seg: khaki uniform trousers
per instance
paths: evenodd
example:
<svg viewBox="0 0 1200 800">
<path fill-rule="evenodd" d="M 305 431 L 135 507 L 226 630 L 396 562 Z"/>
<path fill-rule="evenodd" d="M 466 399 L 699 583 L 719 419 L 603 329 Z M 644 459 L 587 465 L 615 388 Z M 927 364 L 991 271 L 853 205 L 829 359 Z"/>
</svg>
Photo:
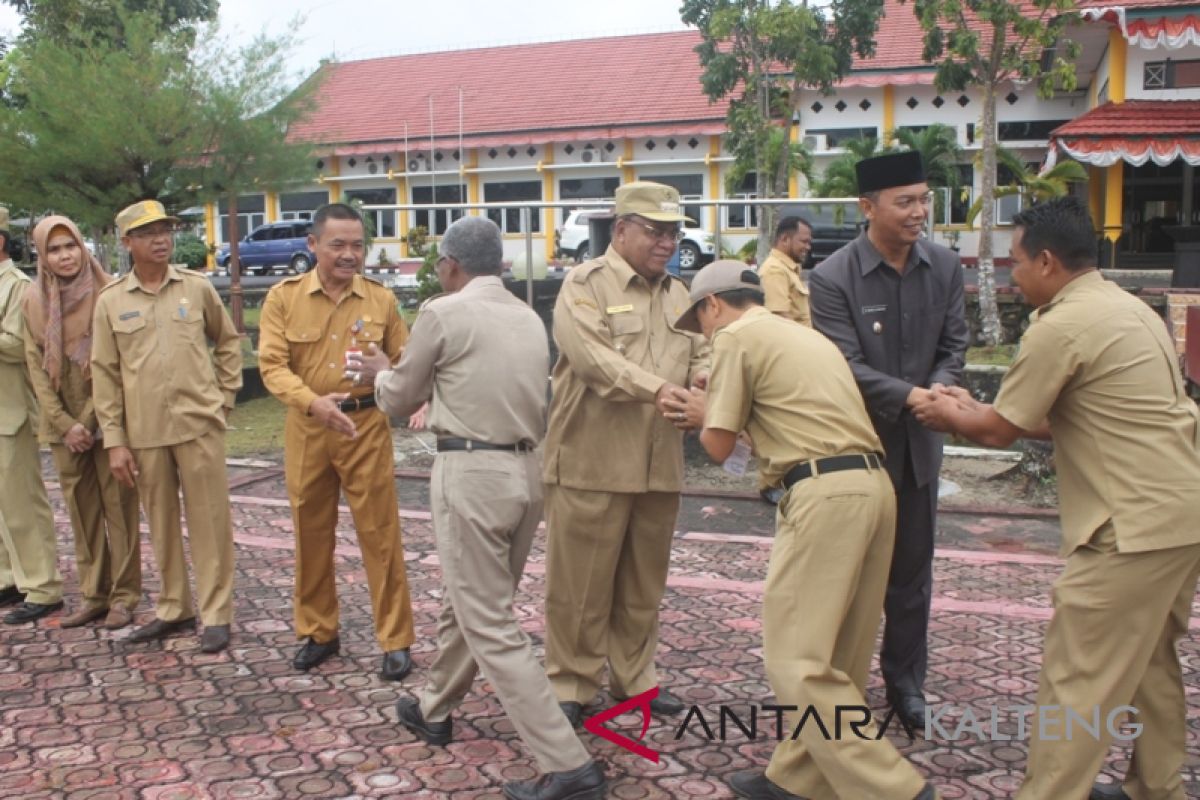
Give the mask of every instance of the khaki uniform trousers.
<svg viewBox="0 0 1200 800">
<path fill-rule="evenodd" d="M 619 700 L 636 695 L 659 685 L 654 660 L 658 643 L 659 607 L 665 590 L 680 495 L 672 492 L 616 493 L 582 490 L 547 484 L 546 489 L 547 550 L 546 645 L 547 672 L 559 701 L 589 704 L 602 684 L 607 660 L 611 693 Z"/>
<path fill-rule="evenodd" d="M 489 681 L 522 741 L 531 749 L 542 773 L 577 769 L 591 759 L 560 709 L 544 671 L 534 655 L 530 639 L 517 621 L 512 603 L 543 511 L 540 460 L 536 455 L 480 451 L 439 453 L 434 465 L 431 486 L 431 507 L 445 591 L 438 627 L 438 652 L 420 699 L 422 713 L 427 720 L 444 721 L 466 696 L 478 671 Z"/>
<path fill-rule="evenodd" d="M 385 652 L 408 648 L 415 638 L 394 481 L 393 443 L 386 416 L 374 408 L 349 413 L 359 432 L 354 440 L 328 429 L 300 412 L 289 408 L 285 424 L 285 473 L 296 538 L 296 558 L 294 600 L 294 622 L 298 638 L 310 637 L 320 644 L 338 636 L 339 614 L 334 567 L 339 491 L 344 493 L 352 515 L 366 571 L 378 643 Z"/>
<path fill-rule="evenodd" d="M 100 442 L 84 453 L 74 453 L 63 444 L 51 444 L 51 450 L 72 525 L 80 590 L 85 607 L 104 608 L 120 603 L 131 609 L 136 608 L 141 598 L 141 570 L 138 492 L 120 484 L 110 470 L 108 454 Z"/>
<path fill-rule="evenodd" d="M 228 625 L 232 619 L 234 568 L 234 550 L 225 457 L 224 431 L 215 429 L 197 438 L 177 445 L 133 450 L 139 473 L 137 481 L 138 489 L 148 520 L 152 545 L 162 580 L 155 615 L 164 621 L 178 621 L 195 617 L 185 561 L 179 499 L 181 490 L 202 621 L 205 626 Z"/>
<path fill-rule="evenodd" d="M 812 477 L 791 487 L 778 507 L 775 537 L 770 558 L 764 596 L 764 661 L 769 682 L 780 704 L 799 708 L 786 716 L 791 734 L 811 704 L 832 737 L 827 741 L 814 719 L 808 718 L 798 739 L 785 738 L 775 749 L 766 773 L 770 780 L 789 791 L 814 800 L 913 800 L 926 782 L 885 737 L 875 741 L 877 728 L 872 721 L 861 739 L 843 725 L 840 738 L 836 737 L 837 706 L 866 706 L 865 687 L 882 614 L 895 533 L 895 494 L 884 470 L 849 470 Z"/>
<path fill-rule="evenodd" d="M 14 435 L 0 435 L 0 543 L 0 588 L 15 586 L 26 595 L 27 603 L 52 604 L 62 600 L 62 580 L 57 565 L 55 525 L 41 473 L 37 442 L 28 419 Z"/>
<path fill-rule="evenodd" d="M 1107 722 L 1112 709 L 1128 705 L 1138 710 L 1134 722 L 1141 725 L 1123 790 L 1134 800 L 1186 800 L 1180 773 L 1186 755 L 1187 711 L 1182 672 L 1175 646 L 1186 633 L 1200 569 L 1200 544 L 1139 553 L 1118 553 L 1111 522 L 1100 529 L 1090 543 L 1073 551 L 1053 589 L 1054 613 L 1047 632 L 1036 703 L 1041 707 L 1071 708 L 1090 725 L 1099 708 L 1100 729 L 1098 738 L 1074 721 L 1069 741 L 1063 714 L 1048 713 L 1041 738 L 1034 717 L 1026 775 L 1017 800 L 1073 800 L 1086 798 L 1112 741 Z"/>
</svg>

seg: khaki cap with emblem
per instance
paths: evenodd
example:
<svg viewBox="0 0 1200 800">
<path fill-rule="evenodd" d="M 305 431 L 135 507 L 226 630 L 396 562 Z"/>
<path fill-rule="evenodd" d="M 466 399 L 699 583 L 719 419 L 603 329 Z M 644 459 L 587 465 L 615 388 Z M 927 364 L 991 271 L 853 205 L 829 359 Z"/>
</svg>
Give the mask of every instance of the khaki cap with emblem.
<svg viewBox="0 0 1200 800">
<path fill-rule="evenodd" d="M 654 221 L 665 222 L 695 222 L 681 212 L 680 196 L 675 188 L 662 184 L 645 181 L 637 181 L 619 186 L 615 194 L 615 207 L 614 212 L 616 216 L 635 215 Z"/>
<path fill-rule="evenodd" d="M 116 217 L 116 224 L 118 228 L 119 236 L 125 237 L 130 231 L 161 220 L 168 220 L 176 224 L 180 223 L 179 218 L 167 214 L 163 205 L 155 200 L 144 200 L 133 204 L 122 210 Z"/>
<path fill-rule="evenodd" d="M 701 334 L 700 326 L 696 314 L 698 304 L 709 296 L 737 290 L 749 290 L 761 295 L 763 291 L 757 273 L 746 264 L 738 260 L 725 259 L 715 261 L 701 269 L 692 280 L 689 292 L 690 307 L 676 321 L 675 328 Z"/>
</svg>

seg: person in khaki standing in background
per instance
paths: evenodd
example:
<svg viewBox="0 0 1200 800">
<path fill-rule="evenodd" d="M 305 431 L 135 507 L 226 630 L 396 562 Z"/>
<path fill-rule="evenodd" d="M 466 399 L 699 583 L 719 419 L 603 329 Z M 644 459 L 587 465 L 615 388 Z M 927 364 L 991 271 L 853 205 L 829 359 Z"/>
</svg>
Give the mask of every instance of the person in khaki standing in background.
<svg viewBox="0 0 1200 800">
<path fill-rule="evenodd" d="M 62 608 L 62 582 L 57 565 L 55 526 L 41 473 L 37 442 L 33 430 L 38 412 L 26 365 L 21 302 L 30 281 L 13 263 L 8 253 L 10 239 L 8 210 L 0 207 L 0 477 L 0 605 L 19 604 L 3 618 L 5 623 L 16 624 L 36 620 Z"/>
<path fill-rule="evenodd" d="M 132 632 L 129 642 L 153 641 L 196 626 L 184 555 L 179 500 L 181 488 L 204 631 L 200 642 L 202 652 L 217 652 L 228 648 L 233 607 L 234 553 L 225 452 L 225 423 L 242 383 L 240 338 L 208 277 L 169 265 L 177 219 L 166 214 L 161 203 L 149 199 L 129 206 L 117 215 L 116 222 L 123 246 L 131 253 L 132 270 L 103 289 L 96 302 L 92 363 L 94 405 L 114 476 L 127 487 L 138 487 L 162 581 L 154 620 Z"/>
<path fill-rule="evenodd" d="M 285 425 L 285 471 L 296 539 L 294 618 L 297 636 L 305 641 L 293 660 L 293 667 L 306 672 L 340 651 L 338 602 L 333 562 L 340 491 L 346 494 L 367 574 L 377 639 L 384 653 L 380 677 L 399 681 L 413 668 L 409 648 L 415 637 L 395 490 L 393 445 L 388 418 L 376 407 L 372 389 L 363 383 L 361 374 L 347 372 L 348 352 L 374 346 L 395 361 L 409 335 L 392 291 L 360 274 L 365 259 L 365 231 L 361 215 L 351 206 L 335 202 L 318 209 L 313 218 L 309 244 L 318 261 L 311 272 L 282 281 L 270 289 L 261 314 L 259 366 L 266 388 L 288 407 Z"/>
<path fill-rule="evenodd" d="M 813 234 L 811 225 L 799 216 L 785 216 L 776 224 L 771 251 L 758 270 L 765 299 L 764 304 L 767 310 L 787 319 L 812 328 L 812 322 L 809 307 L 809 291 L 801 275 L 801 270 L 811 249 Z M 772 504 L 778 504 L 783 492 L 781 488 L 768 485 L 760 473 L 759 480 L 759 493 L 762 498 Z"/>
<path fill-rule="evenodd" d="M 379 406 L 393 416 L 407 416 L 432 396 L 428 424 L 438 438 L 430 497 L 445 592 L 438 627 L 438 653 L 421 696 L 397 702 L 399 723 L 430 744 L 447 745 L 453 737 L 452 712 L 459 706 L 481 670 L 543 773 L 539 779 L 505 784 L 505 796 L 519 800 L 560 800 L 602 796 L 606 779 L 560 711 L 544 671 L 514 613 L 514 596 L 543 510 L 540 459 L 535 450 L 545 431 L 549 352 L 545 329 L 537 314 L 508 291 L 501 280 L 503 245 L 500 229 L 489 219 L 468 216 L 450 225 L 440 243 L 436 277 L 449 295 L 434 299 L 424 307 L 400 362 L 391 370 L 386 355 L 364 355 L 365 376 L 374 382 Z"/>
<path fill-rule="evenodd" d="M 39 438 L 49 444 L 72 525 L 82 605 L 60 621 L 63 628 L 77 627 L 102 618 L 107 629 L 119 629 L 129 624 L 141 597 L 141 573 L 138 496 L 135 488 L 122 485 L 112 473 L 99 433 L 99 425 L 92 400 L 91 357 L 93 315 L 97 294 L 113 279 L 88 251 L 78 227 L 65 216 L 49 216 L 40 221 L 32 233 L 38 255 L 38 277 L 25 293 L 23 311 L 26 329 L 25 350 L 28 370 L 41 409 Z"/>
<path fill-rule="evenodd" d="M 560 354 L 552 375 L 553 394 L 545 452 L 547 547 L 547 671 L 565 714 L 576 724 L 602 684 L 606 661 L 612 695 L 620 700 L 659 687 L 654 661 L 658 642 L 658 609 L 664 593 L 683 476 L 682 434 L 661 416 L 665 397 L 686 395 L 689 382 L 703 383 L 708 351 L 702 336 L 676 329 L 673 323 L 689 304 L 685 283 L 666 272 L 666 264 L 676 250 L 683 215 L 676 189 L 652 182 L 633 182 L 617 188 L 611 244 L 603 256 L 575 267 L 564 280 L 554 309 L 553 332 Z M 656 714 L 678 714 L 685 704 L 662 689 L 649 705 Z"/>
</svg>

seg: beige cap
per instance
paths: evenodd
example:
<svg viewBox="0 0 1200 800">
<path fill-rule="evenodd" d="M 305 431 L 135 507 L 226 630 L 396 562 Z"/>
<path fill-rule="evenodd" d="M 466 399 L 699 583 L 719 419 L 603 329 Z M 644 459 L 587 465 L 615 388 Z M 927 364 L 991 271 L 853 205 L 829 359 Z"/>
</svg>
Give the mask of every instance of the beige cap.
<svg viewBox="0 0 1200 800">
<path fill-rule="evenodd" d="M 615 216 L 635 214 L 653 221 L 668 222 L 677 222 L 692 221 L 682 213 L 679 193 L 675 188 L 662 184 L 644 181 L 638 181 L 619 186 L 615 194 Z"/>
<path fill-rule="evenodd" d="M 168 220 L 177 224 L 181 221 L 176 217 L 166 214 L 164 206 L 156 200 L 144 200 L 127 207 L 117 215 L 116 220 L 119 236 L 124 236 L 134 229 L 162 220 Z"/>
<path fill-rule="evenodd" d="M 725 259 L 712 262 L 697 273 L 692 281 L 689 293 L 690 307 L 677 321 L 675 327 L 679 329 L 700 333 L 700 327 L 696 315 L 696 310 L 699 303 L 708 296 L 741 289 L 762 293 L 763 289 L 757 273 L 745 263 L 735 260 Z"/>
<path fill-rule="evenodd" d="M 0 207 L 0 230 L 7 231 L 10 226 L 10 212 L 8 208 L 4 207 Z"/>
</svg>

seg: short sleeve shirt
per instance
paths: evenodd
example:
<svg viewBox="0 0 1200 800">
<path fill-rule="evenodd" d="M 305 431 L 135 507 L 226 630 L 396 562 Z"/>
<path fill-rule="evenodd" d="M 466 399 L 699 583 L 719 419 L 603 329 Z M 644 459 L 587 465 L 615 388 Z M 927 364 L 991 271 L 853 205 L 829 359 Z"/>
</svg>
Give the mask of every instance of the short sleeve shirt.
<svg viewBox="0 0 1200 800">
<path fill-rule="evenodd" d="M 809 305 L 809 291 L 800 274 L 800 268 L 787 254 L 773 248 L 758 270 L 765 297 L 764 305 L 768 310 L 792 320 L 811 327 L 812 323 Z"/>
<path fill-rule="evenodd" d="M 1200 412 L 1184 390 L 1173 345 L 1163 322 L 1146 304 L 1092 271 L 1073 280 L 1049 303 L 1036 311 L 994 404 L 995 411 L 1019 428 L 1032 429 L 1048 418 L 1054 441 L 1063 530 L 1063 556 L 1089 541 L 1098 528 L 1112 520 L 1119 552 L 1149 551 L 1200 543 L 1200 449 Z"/>
<path fill-rule="evenodd" d="M 709 383 L 705 427 L 737 432 L 747 430 L 754 443 L 763 479 L 777 485 L 792 465 L 807 460 L 845 454 L 881 452 L 881 445 L 847 362 L 835 345 L 820 333 L 777 316 L 761 307 L 752 307 L 738 320 L 717 331 L 713 339 L 713 364 Z"/>
</svg>

